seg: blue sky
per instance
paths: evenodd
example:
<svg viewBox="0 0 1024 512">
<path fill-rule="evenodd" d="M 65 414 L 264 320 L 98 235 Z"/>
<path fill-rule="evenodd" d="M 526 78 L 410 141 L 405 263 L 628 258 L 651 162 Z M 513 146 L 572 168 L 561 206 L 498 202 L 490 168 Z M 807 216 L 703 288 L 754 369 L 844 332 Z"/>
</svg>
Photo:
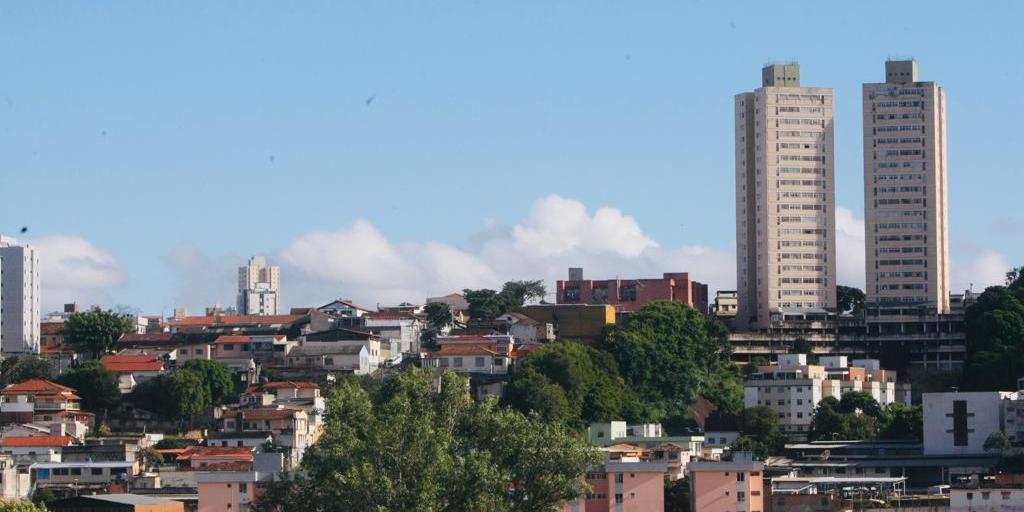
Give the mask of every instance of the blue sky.
<svg viewBox="0 0 1024 512">
<path fill-rule="evenodd" d="M 860 83 L 881 80 L 886 56 L 914 56 L 923 79 L 941 82 L 948 92 L 951 233 L 955 284 L 991 282 L 1011 263 L 1024 264 L 1024 216 L 1019 207 L 1019 121 L 1024 115 L 1020 2 L 862 2 L 852 11 L 830 2 L 475 2 L 336 2 L 268 3 L 8 2 L 0 6 L 0 233 L 14 234 L 25 224 L 28 238 L 50 254 L 44 257 L 44 304 L 69 300 L 130 305 L 152 313 L 233 300 L 234 267 L 256 252 L 283 264 L 285 303 L 297 305 L 344 295 L 368 302 L 410 300 L 464 286 L 498 285 L 503 278 L 558 278 L 567 264 L 582 262 L 593 278 L 690 270 L 715 287 L 730 287 L 734 231 L 732 95 L 759 86 L 760 66 L 775 60 L 799 60 L 804 85 L 836 88 L 837 202 L 856 222 L 863 212 Z M 535 244 L 555 240 L 574 240 L 554 252 Z M 562 219 L 582 206 L 587 211 L 573 223 Z"/>
</svg>

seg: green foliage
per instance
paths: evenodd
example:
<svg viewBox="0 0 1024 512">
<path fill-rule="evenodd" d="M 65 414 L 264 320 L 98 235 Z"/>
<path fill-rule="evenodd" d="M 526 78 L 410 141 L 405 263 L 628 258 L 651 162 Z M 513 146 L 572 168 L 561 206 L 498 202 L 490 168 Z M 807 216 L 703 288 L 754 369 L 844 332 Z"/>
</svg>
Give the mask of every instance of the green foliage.
<svg viewBox="0 0 1024 512">
<path fill-rule="evenodd" d="M 470 398 L 467 380 L 450 372 L 443 373 L 438 393 L 433 373 L 413 368 L 397 374 L 371 396 L 353 380 L 341 379 L 329 394 L 325 431 L 319 442 L 307 451 L 303 461 L 304 477 L 286 478 L 271 484 L 255 506 L 256 511 L 303 510 L 311 512 L 332 510 L 507 511 L 554 511 L 565 500 L 576 498 L 585 490 L 580 477 L 590 466 L 600 463 L 602 457 L 563 426 L 498 406 L 492 401 L 477 404 Z"/>
<path fill-rule="evenodd" d="M 6 385 L 25 381 L 31 379 L 40 379 L 53 380 L 55 371 L 53 364 L 50 360 L 41 357 L 30 355 L 15 355 L 7 358 L 0 362 L 0 385 L 6 386 Z"/>
<path fill-rule="evenodd" d="M 642 408 L 636 395 L 626 387 L 621 377 L 615 360 L 607 353 L 573 341 L 562 341 L 553 343 L 532 352 L 522 360 L 511 376 L 505 395 L 505 403 L 525 413 L 536 412 L 545 420 L 566 423 L 575 428 L 582 428 L 591 423 L 625 419 L 629 421 L 643 421 Z"/>
<path fill-rule="evenodd" d="M 923 440 L 923 411 L 921 406 L 912 406 L 897 402 L 889 404 L 883 409 L 879 418 L 879 438 L 890 440 Z"/>
<path fill-rule="evenodd" d="M 155 449 L 180 449 L 197 444 L 191 440 L 176 436 L 166 436 L 155 444 Z"/>
<path fill-rule="evenodd" d="M 136 455 L 136 459 L 139 460 L 143 470 L 145 470 L 162 464 L 164 460 L 162 454 L 158 452 L 156 448 L 152 447 L 145 447 L 139 449 Z"/>
<path fill-rule="evenodd" d="M 689 480 L 684 478 L 675 480 L 665 480 L 664 497 L 665 512 L 691 512 L 691 493 Z"/>
<path fill-rule="evenodd" d="M 798 354 L 806 354 L 808 364 L 816 364 L 818 360 L 817 355 L 813 352 L 814 345 L 804 337 L 798 337 L 793 343 L 791 349 L 791 353 Z"/>
<path fill-rule="evenodd" d="M 865 292 L 857 288 L 841 285 L 837 285 L 837 308 L 840 313 L 855 313 L 862 310 L 866 301 L 866 297 Z"/>
<path fill-rule="evenodd" d="M 129 316 L 112 311 L 95 307 L 89 311 L 72 315 L 64 322 L 63 332 L 68 343 L 80 352 L 89 353 L 95 358 L 107 352 L 122 335 L 129 332 L 133 329 L 132 320 Z"/>
<path fill-rule="evenodd" d="M 202 381 L 206 395 L 209 396 L 212 405 L 217 405 L 231 401 L 235 396 L 235 385 L 231 370 L 225 365 L 216 361 L 195 359 L 188 362 L 177 372 L 186 371 L 195 373 Z"/>
<path fill-rule="evenodd" d="M 430 347 L 435 346 L 437 337 L 453 322 L 453 317 L 451 309 L 448 304 L 438 302 L 434 302 L 426 305 L 424 309 L 426 317 L 426 326 L 421 332 L 420 341 L 423 346 Z"/>
<path fill-rule="evenodd" d="M 662 412 L 652 419 L 659 420 L 671 411 L 685 410 L 698 396 L 705 396 L 719 408 L 735 412 L 742 408 L 742 386 L 740 374 L 729 359 L 730 347 L 726 332 L 719 322 L 709 319 L 694 309 L 680 302 L 656 301 L 631 314 L 627 326 L 613 330 L 601 346 L 613 355 L 627 385 L 637 393 L 650 410 Z"/>
<path fill-rule="evenodd" d="M 172 374 L 159 375 L 136 385 L 130 396 L 130 400 L 136 407 L 155 413 L 162 418 L 169 421 L 189 422 L 198 414 L 213 406 L 229 401 L 236 395 L 233 378 L 229 369 L 219 362 L 204 360 L 191 360 Z"/>
<path fill-rule="evenodd" d="M 1006 434 L 1001 431 L 991 432 L 983 444 L 983 449 L 987 451 L 996 451 L 1001 452 L 1011 447 L 1010 441 Z"/>
<path fill-rule="evenodd" d="M 471 290 L 467 289 L 463 291 L 463 295 L 469 306 L 468 312 L 472 320 L 491 320 L 507 312 L 516 312 L 521 311 L 524 305 L 529 301 L 542 299 L 546 293 L 546 289 L 542 280 L 534 281 L 507 281 L 500 292 L 488 289 Z"/>
<path fill-rule="evenodd" d="M 768 406 L 759 406 L 743 410 L 739 415 L 739 429 L 740 435 L 730 448 L 735 451 L 748 451 L 753 452 L 755 456 L 762 460 L 781 451 L 785 443 L 785 436 L 781 433 L 777 413 Z"/>
<path fill-rule="evenodd" d="M 82 397 L 81 407 L 88 411 L 94 411 L 113 408 L 121 403 L 121 394 L 119 390 L 117 376 L 98 361 L 88 361 L 77 368 L 65 372 L 58 377 L 57 382 L 75 389 L 78 395 Z"/>
<path fill-rule="evenodd" d="M 8 500 L 6 501 L 0 501 L 0 512 L 46 512 L 45 506 L 36 504 L 28 500 Z"/>
<path fill-rule="evenodd" d="M 859 391 L 851 391 L 842 394 L 838 407 L 839 412 L 846 414 L 854 413 L 858 411 L 866 415 L 877 418 L 881 413 L 881 409 L 878 403 L 869 392 Z"/>
<path fill-rule="evenodd" d="M 967 352 L 962 387 L 973 390 L 993 390 L 1016 389 L 1016 379 L 1024 373 L 1024 273 L 1021 267 L 1008 272 L 1006 286 L 990 286 L 966 312 Z"/>
</svg>

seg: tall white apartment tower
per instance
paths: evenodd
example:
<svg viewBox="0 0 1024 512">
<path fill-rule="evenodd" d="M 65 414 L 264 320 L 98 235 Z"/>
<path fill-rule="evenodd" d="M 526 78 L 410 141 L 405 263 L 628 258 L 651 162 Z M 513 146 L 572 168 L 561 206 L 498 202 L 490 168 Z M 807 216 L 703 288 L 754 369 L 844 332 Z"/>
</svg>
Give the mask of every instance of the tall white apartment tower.
<svg viewBox="0 0 1024 512">
<path fill-rule="evenodd" d="M 929 312 L 941 314 L 949 312 L 949 281 L 946 122 L 945 93 L 941 86 L 933 82 L 918 82 L 916 61 L 911 60 L 889 61 L 885 63 L 886 77 L 885 83 L 863 83 L 863 114 L 866 252 L 866 296 L 869 306 L 898 316 L 900 311 L 925 309 Z"/>
<path fill-rule="evenodd" d="M 762 69 L 762 88 L 735 95 L 735 112 L 738 326 L 742 329 L 766 329 L 776 320 L 791 316 L 826 314 L 836 309 L 833 95 L 832 88 L 801 87 L 798 63 L 768 65 Z"/>
<path fill-rule="evenodd" d="M 247 266 L 239 267 L 237 307 L 240 315 L 274 315 L 278 313 L 280 298 L 279 292 L 280 278 L 280 270 L 278 266 L 270 266 L 265 257 L 257 255 L 251 258 Z"/>
<path fill-rule="evenodd" d="M 20 243 L 16 239 L 0 236 L 0 351 L 4 354 L 38 353 L 40 345 L 40 284 L 39 259 L 33 246 Z"/>
</svg>

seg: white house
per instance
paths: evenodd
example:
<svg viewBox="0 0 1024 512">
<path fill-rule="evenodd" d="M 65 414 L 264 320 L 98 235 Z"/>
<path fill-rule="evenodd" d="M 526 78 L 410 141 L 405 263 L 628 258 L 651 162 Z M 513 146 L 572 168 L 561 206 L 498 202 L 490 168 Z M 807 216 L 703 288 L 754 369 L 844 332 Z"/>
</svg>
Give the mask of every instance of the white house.
<svg viewBox="0 0 1024 512">
<path fill-rule="evenodd" d="M 925 393 L 922 398 L 923 416 L 923 446 L 925 455 L 977 455 L 986 453 L 983 446 L 986 439 L 993 433 L 1005 431 L 1006 410 L 1018 399 L 1018 392 L 993 392 L 963 392 Z"/>
</svg>

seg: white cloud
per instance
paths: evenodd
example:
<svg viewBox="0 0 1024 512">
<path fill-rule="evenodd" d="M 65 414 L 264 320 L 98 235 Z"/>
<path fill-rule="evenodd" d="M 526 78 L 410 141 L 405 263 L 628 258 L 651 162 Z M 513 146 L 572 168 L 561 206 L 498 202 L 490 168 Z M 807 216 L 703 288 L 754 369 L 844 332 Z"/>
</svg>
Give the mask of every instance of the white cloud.
<svg viewBox="0 0 1024 512">
<path fill-rule="evenodd" d="M 951 292 L 959 293 L 972 287 L 974 291 L 982 291 L 989 286 L 1004 284 L 1006 274 L 1012 266 L 1007 257 L 1000 252 L 989 250 L 983 250 L 975 253 L 967 264 L 962 266 L 957 264 L 953 264 L 951 277 L 952 285 Z"/>
<path fill-rule="evenodd" d="M 497 287 L 508 279 L 544 279 L 553 291 L 553 280 L 564 278 L 568 266 L 583 266 L 589 278 L 655 277 L 664 272 L 690 272 L 694 279 L 711 284 L 711 290 L 735 287 L 734 250 L 692 245 L 665 249 L 643 232 L 635 219 L 614 208 L 599 208 L 591 214 L 581 202 L 552 194 L 535 202 L 524 221 L 510 227 L 487 223 L 485 233 L 467 237 L 469 248 L 462 248 L 435 241 L 392 243 L 367 220 L 359 220 L 338 230 L 313 232 L 293 240 L 280 254 L 285 302 L 296 305 L 312 305 L 340 295 L 367 302 L 421 301 L 426 296 L 443 294 L 464 288 Z"/>
<path fill-rule="evenodd" d="M 40 261 L 41 301 L 44 311 L 57 310 L 63 303 L 76 302 L 85 305 L 103 303 L 109 303 L 108 290 L 123 283 L 125 276 L 113 255 L 96 247 L 83 238 L 73 236 L 55 235 L 34 240 L 29 243 L 36 248 Z"/>
<path fill-rule="evenodd" d="M 836 226 L 837 274 L 838 284 L 857 287 L 863 289 L 865 285 L 865 260 L 866 256 L 865 241 L 865 226 L 863 218 L 857 218 L 852 210 L 837 205 L 836 212 Z"/>
</svg>

